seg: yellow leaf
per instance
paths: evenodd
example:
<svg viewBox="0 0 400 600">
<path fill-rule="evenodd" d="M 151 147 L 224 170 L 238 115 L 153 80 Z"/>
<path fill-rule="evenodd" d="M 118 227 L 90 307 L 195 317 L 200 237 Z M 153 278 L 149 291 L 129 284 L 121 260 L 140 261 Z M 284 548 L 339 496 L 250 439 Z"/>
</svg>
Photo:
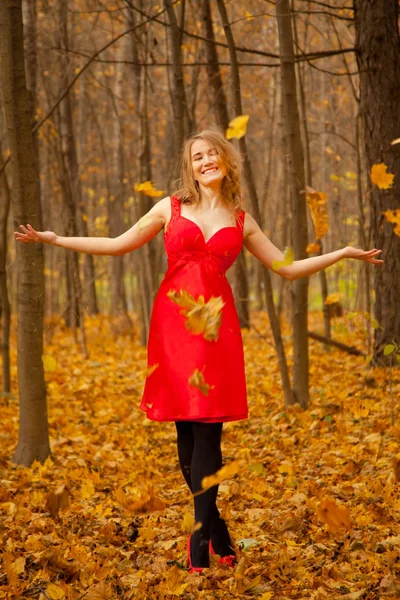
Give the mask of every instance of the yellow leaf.
<svg viewBox="0 0 400 600">
<path fill-rule="evenodd" d="M 324 192 L 319 192 L 307 186 L 306 193 L 307 203 L 309 207 L 316 234 L 317 239 L 321 239 L 329 230 L 327 207 L 327 196 Z"/>
<path fill-rule="evenodd" d="M 365 418 L 369 415 L 370 409 L 368 405 L 364 402 L 360 400 L 358 400 L 348 406 L 351 413 L 355 419 Z"/>
<path fill-rule="evenodd" d="M 320 251 L 321 247 L 321 245 L 317 243 L 310 243 L 307 245 L 306 252 L 309 253 L 317 253 Z"/>
<path fill-rule="evenodd" d="M 248 20 L 249 21 L 254 19 L 253 15 L 250 12 L 246 11 L 245 16 L 246 16 L 246 20 Z"/>
<path fill-rule="evenodd" d="M 346 506 L 339 506 L 334 499 L 326 498 L 320 504 L 317 513 L 317 518 L 327 525 L 330 531 L 335 532 L 343 528 L 346 529 L 351 529 L 350 514 Z"/>
<path fill-rule="evenodd" d="M 203 478 L 201 484 L 202 490 L 206 490 L 213 486 L 218 484 L 225 479 L 231 478 L 239 472 L 239 461 L 235 461 L 223 467 L 214 474 Z"/>
<path fill-rule="evenodd" d="M 290 463 L 284 462 L 278 467 L 278 472 L 282 474 L 292 475 L 294 471 L 293 472 L 293 467 Z"/>
<path fill-rule="evenodd" d="M 65 597 L 65 593 L 63 589 L 58 585 L 51 583 L 50 582 L 47 586 L 46 591 L 48 597 L 52 600 L 61 600 Z"/>
<path fill-rule="evenodd" d="M 388 173 L 387 170 L 388 166 L 384 163 L 377 163 L 372 166 L 370 175 L 372 183 L 376 185 L 379 189 L 387 189 L 393 187 L 394 174 Z"/>
<path fill-rule="evenodd" d="M 230 121 L 228 128 L 226 132 L 226 138 L 229 139 L 235 138 L 238 139 L 242 138 L 246 134 L 248 119 L 249 121 L 249 115 L 242 115 L 237 117 Z"/>
<path fill-rule="evenodd" d="M 267 592 L 263 593 L 260 600 L 271 600 L 271 597 L 272 599 L 274 593 L 272 592 Z"/>
<path fill-rule="evenodd" d="M 324 303 L 325 305 L 334 304 L 338 302 L 339 302 L 342 297 L 343 294 L 339 292 L 335 292 L 337 293 L 333 293 L 327 296 L 325 301 Z"/>
<path fill-rule="evenodd" d="M 208 302 L 205 302 L 204 297 L 200 295 L 197 300 L 183 289 L 179 293 L 175 290 L 170 290 L 166 295 L 175 303 L 182 307 L 181 314 L 186 317 L 185 325 L 188 330 L 197 335 L 203 335 L 207 341 L 215 341 L 218 339 L 219 331 L 222 321 L 222 310 L 224 303 L 221 297 L 211 297 Z"/>
<path fill-rule="evenodd" d="M 398 236 L 400 236 L 400 209 L 395 209 L 397 210 L 388 210 L 383 213 L 386 218 L 387 221 L 391 223 L 395 223 L 397 225 L 394 229 L 394 233 Z"/>
<path fill-rule="evenodd" d="M 288 266 L 292 264 L 294 260 L 294 253 L 292 248 L 288 247 L 284 249 L 284 260 L 282 261 L 273 261 L 272 266 L 274 270 L 278 270 L 281 266 L 282 267 Z"/>
<path fill-rule="evenodd" d="M 143 229 L 152 225 L 153 221 L 153 219 L 149 217 L 142 217 L 138 222 L 138 230 L 139 232 Z"/>
<path fill-rule="evenodd" d="M 135 184 L 134 188 L 136 192 L 142 192 L 146 195 L 150 197 L 161 197 L 165 192 L 166 191 L 156 189 L 151 181 L 146 181 L 142 183 L 135 183 Z"/>
<path fill-rule="evenodd" d="M 392 140 L 391 145 L 394 145 L 400 143 L 400 138 L 395 138 L 397 139 Z"/>
<path fill-rule="evenodd" d="M 25 568 L 26 558 L 21 556 L 15 560 L 13 564 L 13 568 L 18 575 L 24 572 Z"/>
<path fill-rule="evenodd" d="M 57 367 L 57 363 L 54 357 L 50 355 L 43 355 L 42 359 L 43 361 L 43 367 L 45 372 L 53 372 L 55 371 Z"/>
<path fill-rule="evenodd" d="M 197 368 L 189 378 L 189 384 L 198 389 L 206 396 L 208 396 L 210 389 L 214 388 L 215 386 L 209 384 L 205 381 L 204 374 L 200 371 Z"/>
<path fill-rule="evenodd" d="M 89 589 L 84 596 L 85 600 L 115 600 L 117 594 L 115 593 L 111 584 L 103 581 L 89 588 Z"/>
<path fill-rule="evenodd" d="M 85 480 L 87 481 L 82 482 L 81 489 L 81 498 L 85 500 L 88 499 L 92 498 L 95 492 L 95 489 L 92 481 L 88 480 Z"/>
</svg>

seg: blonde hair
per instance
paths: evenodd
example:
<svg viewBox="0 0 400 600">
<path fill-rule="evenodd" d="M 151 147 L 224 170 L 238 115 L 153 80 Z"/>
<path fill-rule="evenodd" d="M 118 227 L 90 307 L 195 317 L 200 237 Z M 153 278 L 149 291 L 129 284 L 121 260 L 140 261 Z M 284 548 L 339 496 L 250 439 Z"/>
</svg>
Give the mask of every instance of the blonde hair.
<svg viewBox="0 0 400 600">
<path fill-rule="evenodd" d="M 241 157 L 231 143 L 226 140 L 221 132 L 214 130 L 205 130 L 190 137 L 184 144 L 181 161 L 181 170 L 179 184 L 179 188 L 174 195 L 183 203 L 192 204 L 197 205 L 200 201 L 200 192 L 198 184 L 194 177 L 192 164 L 191 147 L 196 140 L 202 140 L 209 144 L 211 148 L 215 148 L 218 155 L 222 160 L 226 168 L 226 175 L 222 181 L 221 190 L 223 199 L 227 205 L 231 210 L 236 212 L 242 209 L 243 205 L 243 201 L 241 193 L 240 177 L 241 169 Z"/>
</svg>

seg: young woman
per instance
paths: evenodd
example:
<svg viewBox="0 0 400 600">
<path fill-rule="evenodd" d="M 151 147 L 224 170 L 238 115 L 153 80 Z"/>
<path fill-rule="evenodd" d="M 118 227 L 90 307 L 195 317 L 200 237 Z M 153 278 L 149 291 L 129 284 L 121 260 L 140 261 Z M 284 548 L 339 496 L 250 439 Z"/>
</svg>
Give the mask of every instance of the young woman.
<svg viewBox="0 0 400 600">
<path fill-rule="evenodd" d="M 209 552 L 219 554 L 221 563 L 234 564 L 235 555 L 227 527 L 216 506 L 218 485 L 200 494 L 202 478 L 217 471 L 222 467 L 221 438 L 223 422 L 245 419 L 248 415 L 241 333 L 231 289 L 224 273 L 235 261 L 243 245 L 270 270 L 274 261 L 283 262 L 283 253 L 271 243 L 251 216 L 243 210 L 240 183 L 240 159 L 233 147 L 219 132 L 204 131 L 186 141 L 182 159 L 181 188 L 176 195 L 162 199 L 133 227 L 116 238 L 61 237 L 52 232 L 37 232 L 29 225 L 21 226 L 22 232 L 15 232 L 16 240 L 23 242 L 42 242 L 81 252 L 102 255 L 122 255 L 141 247 L 163 229 L 168 268 L 154 303 L 148 346 L 148 359 L 151 372 L 146 381 L 141 407 L 151 420 L 176 422 L 178 455 L 182 473 L 194 497 L 195 522 L 202 524 L 188 540 L 188 557 L 191 571 L 200 571 L 209 565 Z M 277 270 L 280 275 L 290 280 L 311 275 L 345 258 L 353 258 L 376 264 L 383 262 L 376 258 L 380 250 L 368 251 L 347 247 L 331 253 L 294 262 Z"/>
</svg>

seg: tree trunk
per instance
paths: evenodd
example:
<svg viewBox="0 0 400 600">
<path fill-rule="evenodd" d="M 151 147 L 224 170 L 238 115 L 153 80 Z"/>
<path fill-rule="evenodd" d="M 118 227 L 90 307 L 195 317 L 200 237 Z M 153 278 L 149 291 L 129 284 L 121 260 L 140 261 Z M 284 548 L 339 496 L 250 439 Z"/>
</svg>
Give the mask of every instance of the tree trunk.
<svg viewBox="0 0 400 600">
<path fill-rule="evenodd" d="M 292 393 L 284 348 L 279 323 L 274 305 L 271 279 L 268 269 L 263 270 L 264 275 L 263 282 L 268 314 L 274 338 L 279 366 L 280 370 L 285 401 L 285 405 L 292 403 Z M 242 109 L 239 70 L 234 40 L 228 18 L 225 5 L 223 0 L 217 0 L 217 3 L 228 45 L 231 63 L 232 92 L 235 116 L 242 115 Z M 246 182 L 250 199 L 253 215 L 257 222 L 261 224 L 261 213 L 257 194 L 251 165 L 247 151 L 247 146 L 244 136 L 239 141 L 239 148 L 243 159 L 244 175 Z"/>
<path fill-rule="evenodd" d="M 366 156 L 369 170 L 374 163 L 386 163 L 389 172 L 395 174 L 393 188 L 381 189 L 374 185 L 369 196 L 371 204 L 371 216 L 375 247 L 382 250 L 384 264 L 375 270 L 376 318 L 380 327 L 375 329 L 374 350 L 374 361 L 381 361 L 389 365 L 392 357 L 384 357 L 384 345 L 394 342 L 400 345 L 400 313 L 399 309 L 400 287 L 400 238 L 393 233 L 393 224 L 387 222 L 383 213 L 388 210 L 400 210 L 400 145 L 391 146 L 391 141 L 399 136 L 400 118 L 400 48 L 398 23 L 399 9 L 397 0 L 354 0 L 355 15 L 357 58 L 360 75 L 360 109 L 363 120 Z"/>
<path fill-rule="evenodd" d="M 42 359 L 43 347 L 44 275 L 43 247 L 39 244 L 17 244 L 17 269 L 18 285 L 17 302 L 18 324 L 18 376 L 20 411 L 19 438 L 14 457 L 15 462 L 28 466 L 35 460 L 44 461 L 50 454 L 48 431 L 46 392 Z M 32 135 L 32 116 L 30 112 L 25 76 L 22 16 L 21 0 L 6 0 L 0 3 L 0 27 L 1 73 L 2 86 L 11 155 L 12 188 L 11 197 L 15 229 L 21 224 L 31 223 L 34 227 L 38 227 L 39 197 L 38 173 L 35 167 L 34 147 Z"/>
<path fill-rule="evenodd" d="M 10 393 L 11 389 L 10 361 L 9 342 L 10 336 L 11 308 L 9 300 L 6 265 L 7 265 L 7 226 L 10 207 L 10 190 L 4 169 L 0 174 L 0 306 L 1 328 L 1 340 L 2 372 L 2 393 Z M 0 152 L 0 156 L 3 160 L 3 152 Z"/>
<path fill-rule="evenodd" d="M 279 37 L 282 87 L 282 103 L 284 111 L 284 126 L 286 138 L 286 147 L 288 151 L 292 206 L 292 236 L 294 252 L 296 260 L 307 258 L 306 248 L 308 239 L 305 188 L 304 158 L 300 127 L 300 122 L 297 99 L 292 25 L 289 0 L 277 0 L 276 9 Z M 309 371 L 307 325 L 308 278 L 301 278 L 292 283 L 292 314 L 294 351 L 293 374 L 293 383 L 294 401 L 299 403 L 304 409 L 308 406 L 309 394 L 308 383 Z"/>
<path fill-rule="evenodd" d="M 178 25 L 175 11 L 172 0 L 164 0 L 164 4 L 167 10 L 168 22 L 167 33 L 172 62 L 171 100 L 172 100 L 174 139 L 174 146 L 176 157 L 175 163 L 171 173 L 172 180 L 178 175 L 178 163 L 177 159 L 181 152 L 186 135 L 191 131 L 192 126 L 188 119 L 188 115 L 182 63 L 181 38 L 181 31 Z"/>
</svg>

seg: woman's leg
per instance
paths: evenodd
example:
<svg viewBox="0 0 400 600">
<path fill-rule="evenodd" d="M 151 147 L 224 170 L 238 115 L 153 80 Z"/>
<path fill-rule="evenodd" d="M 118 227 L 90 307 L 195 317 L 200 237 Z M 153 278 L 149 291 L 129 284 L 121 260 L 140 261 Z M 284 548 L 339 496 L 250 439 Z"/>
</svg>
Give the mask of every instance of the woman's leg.
<svg viewBox="0 0 400 600">
<path fill-rule="evenodd" d="M 175 423 L 177 431 L 177 444 L 179 464 L 184 478 L 191 492 L 192 492 L 191 468 L 194 444 L 193 430 L 192 427 L 193 423 L 189 421 L 179 421 Z"/>
<path fill-rule="evenodd" d="M 193 566 L 204 567 L 210 566 L 208 553 L 212 522 L 219 517 L 216 501 L 219 486 L 213 486 L 206 491 L 197 495 L 195 494 L 201 491 L 201 483 L 203 478 L 213 474 L 221 468 L 222 464 L 221 441 L 222 423 L 213 423 L 193 422 L 193 430 L 194 444 L 191 469 L 192 489 L 194 496 L 195 518 L 196 523 L 202 523 L 201 528 L 194 532 L 191 539 L 191 556 Z"/>
</svg>

